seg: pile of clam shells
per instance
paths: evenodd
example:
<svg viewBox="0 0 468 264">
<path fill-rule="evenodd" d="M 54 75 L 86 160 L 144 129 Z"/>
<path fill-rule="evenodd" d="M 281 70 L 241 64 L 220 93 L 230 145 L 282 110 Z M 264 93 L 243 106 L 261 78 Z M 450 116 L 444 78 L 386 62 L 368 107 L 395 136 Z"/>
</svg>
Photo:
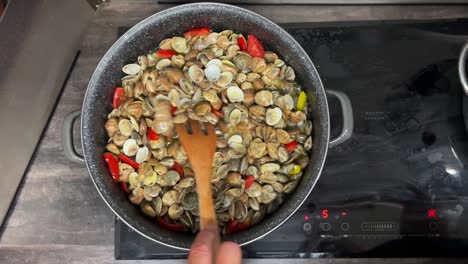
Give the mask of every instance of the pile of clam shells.
<svg viewBox="0 0 468 264">
<path fill-rule="evenodd" d="M 295 71 L 273 52 L 265 51 L 263 58 L 253 57 L 246 51 L 241 51 L 237 41 L 240 35 L 230 30 L 212 32 L 204 36 L 174 37 L 163 40 L 157 49 L 170 51 L 174 54 L 169 58 L 160 57 L 157 52 L 139 56 L 136 62 L 123 67 L 124 76 L 121 84 L 126 95 L 121 104 L 110 112 L 105 127 L 109 137 L 106 149 L 117 155 L 123 154 L 138 163 L 137 168 L 119 160 L 120 181 L 128 184 L 131 202 L 139 206 L 148 217 L 162 219 L 172 225 L 181 225 L 193 232 L 198 231 L 198 202 L 195 186 L 194 174 L 186 154 L 177 138 L 174 123 L 183 123 L 190 119 L 211 123 L 217 127 L 217 150 L 214 158 L 212 182 L 213 197 L 220 227 L 226 232 L 226 226 L 232 221 L 254 225 L 260 222 L 264 217 L 278 208 L 289 193 L 295 189 L 309 161 L 308 153 L 312 146 L 312 123 L 307 117 L 307 105 L 298 107 L 301 87 L 295 80 Z M 148 135 L 150 130 L 157 133 L 157 138 Z M 250 176 L 250 183 L 245 183 Z"/>
</svg>

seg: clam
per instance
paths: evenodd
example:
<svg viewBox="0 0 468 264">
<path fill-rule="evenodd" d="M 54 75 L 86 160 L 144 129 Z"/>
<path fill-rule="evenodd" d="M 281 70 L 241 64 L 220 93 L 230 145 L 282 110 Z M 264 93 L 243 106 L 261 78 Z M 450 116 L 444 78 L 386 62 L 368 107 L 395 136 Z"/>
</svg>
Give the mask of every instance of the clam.
<svg viewBox="0 0 468 264">
<path fill-rule="evenodd" d="M 184 66 L 185 62 L 184 56 L 179 54 L 179 55 L 172 56 L 171 61 L 171 66 L 177 68 L 182 68 Z"/>
<path fill-rule="evenodd" d="M 256 73 L 260 73 L 264 71 L 265 70 L 267 66 L 264 58 L 254 57 L 252 60 L 252 71 Z"/>
<path fill-rule="evenodd" d="M 141 211 L 145 214 L 153 218 L 157 216 L 157 215 L 154 209 L 151 204 L 147 201 L 145 201 L 140 204 Z"/>
<path fill-rule="evenodd" d="M 110 143 L 106 145 L 106 150 L 107 150 L 113 153 L 114 154 L 119 155 L 120 153 L 120 151 L 118 147 L 114 143 Z"/>
<path fill-rule="evenodd" d="M 122 71 L 126 74 L 130 75 L 134 75 L 138 74 L 141 70 L 141 66 L 137 64 L 126 64 L 122 69 Z"/>
<path fill-rule="evenodd" d="M 194 106 L 194 110 L 195 114 L 200 115 L 198 116 L 203 116 L 210 112 L 211 112 L 211 106 L 209 102 L 207 101 L 200 101 Z"/>
<path fill-rule="evenodd" d="M 148 147 L 144 146 L 144 147 L 138 149 L 135 160 L 138 163 L 142 163 L 148 159 L 150 153 Z"/>
<path fill-rule="evenodd" d="M 105 126 L 105 128 L 108 133 L 108 134 L 111 138 L 114 134 L 116 132 L 119 130 L 119 125 L 117 121 L 118 120 L 114 118 L 110 118 L 106 121 Z"/>
<path fill-rule="evenodd" d="M 264 172 L 259 176 L 259 180 L 262 182 L 266 183 L 270 183 L 270 184 L 275 182 L 278 181 L 279 177 L 275 174 L 272 172 L 271 172 L 267 171 L 269 172 Z"/>
<path fill-rule="evenodd" d="M 221 60 L 217 59 L 213 59 L 209 61 L 208 61 L 205 66 L 207 68 L 211 66 L 216 66 L 221 69 L 221 68 L 223 64 Z"/>
<path fill-rule="evenodd" d="M 307 152 L 308 151 L 312 148 L 312 138 L 313 137 L 309 136 L 304 143 L 304 148 Z"/>
<path fill-rule="evenodd" d="M 236 68 L 239 72 L 247 73 L 251 70 L 252 64 L 252 57 L 249 55 L 243 52 L 238 52 L 238 55 L 233 58 L 233 63 L 235 64 Z"/>
<path fill-rule="evenodd" d="M 292 110 L 294 107 L 294 101 L 291 95 L 287 94 L 283 96 L 286 106 L 288 110 Z"/>
<path fill-rule="evenodd" d="M 145 71 L 148 66 L 148 57 L 145 55 L 140 55 L 142 56 L 138 56 L 137 60 L 139 65 L 140 65 L 141 69 L 141 70 Z"/>
<path fill-rule="evenodd" d="M 306 118 L 306 114 L 304 112 L 300 111 L 298 111 L 290 113 L 289 118 L 288 120 L 292 122 L 297 124 L 298 123 L 305 120 Z"/>
<path fill-rule="evenodd" d="M 156 214 L 156 215 L 160 216 L 161 215 L 162 207 L 162 201 L 161 197 L 157 197 L 152 200 L 152 205 Z"/>
<path fill-rule="evenodd" d="M 160 70 L 167 67 L 171 66 L 171 60 L 167 59 L 163 59 L 159 61 L 156 65 L 156 69 L 159 70 Z"/>
<path fill-rule="evenodd" d="M 234 188 L 227 190 L 225 193 L 226 196 L 230 196 L 235 198 L 240 197 L 240 196 L 242 193 L 243 192 L 242 189 L 238 188 Z"/>
<path fill-rule="evenodd" d="M 240 84 L 246 81 L 247 77 L 246 74 L 242 73 L 238 73 L 236 76 L 235 81 L 239 84 Z"/>
<path fill-rule="evenodd" d="M 193 65 L 188 69 L 188 73 L 190 78 L 193 82 L 197 83 L 201 82 L 204 78 L 204 72 L 200 67 L 196 65 Z"/>
<path fill-rule="evenodd" d="M 260 205 L 257 199 L 255 198 L 249 198 L 248 200 L 248 204 L 251 209 L 255 211 L 261 210 L 260 209 Z"/>
<path fill-rule="evenodd" d="M 180 177 L 180 176 L 178 172 L 174 170 L 169 170 L 166 174 L 159 176 L 164 179 L 165 184 L 168 186 L 173 186 L 179 181 Z"/>
<path fill-rule="evenodd" d="M 231 112 L 229 116 L 229 121 L 231 125 L 235 125 L 239 123 L 241 120 L 241 111 L 239 109 L 235 109 L 232 111 Z"/>
<path fill-rule="evenodd" d="M 239 135 L 233 135 L 229 138 L 228 143 L 230 146 L 234 144 L 242 144 L 243 140 L 241 136 Z"/>
<path fill-rule="evenodd" d="M 227 184 L 228 183 L 232 186 L 238 186 L 242 185 L 241 178 L 241 177 L 240 173 L 236 172 L 230 172 L 227 177 L 226 180 Z"/>
<path fill-rule="evenodd" d="M 137 172 L 131 172 L 128 177 L 129 179 L 130 187 L 134 189 L 140 187 L 141 183 L 140 179 L 139 181 L 139 176 Z"/>
<path fill-rule="evenodd" d="M 208 34 L 205 39 L 206 42 L 210 45 L 216 44 L 218 38 L 220 34 L 216 32 L 211 32 L 213 33 Z"/>
<path fill-rule="evenodd" d="M 174 204 L 170 206 L 168 210 L 168 214 L 171 219 L 176 220 L 180 219 L 184 212 L 184 208 L 180 205 L 178 204 Z"/>
<path fill-rule="evenodd" d="M 185 38 L 181 37 L 173 37 L 171 43 L 171 45 L 172 49 L 178 53 L 187 53 L 189 48 L 187 45 L 187 42 Z"/>
<path fill-rule="evenodd" d="M 179 103 L 180 99 L 180 96 L 177 90 L 173 89 L 171 89 L 168 94 L 168 98 L 171 105 L 175 107 L 177 107 Z"/>
<path fill-rule="evenodd" d="M 282 117 L 282 112 L 280 108 L 276 107 L 274 108 L 268 109 L 266 113 L 266 123 L 271 126 L 277 125 L 280 121 Z"/>
<path fill-rule="evenodd" d="M 150 201 L 155 197 L 158 197 L 161 191 L 161 187 L 159 185 L 155 184 L 153 185 L 144 187 L 144 191 L 145 199 L 147 198 L 151 198 L 150 199 L 146 199 Z"/>
<path fill-rule="evenodd" d="M 263 81 L 261 80 L 263 79 L 257 78 L 259 79 L 255 79 L 252 81 L 252 85 L 254 89 L 258 91 L 259 90 L 260 90 L 264 89 L 265 85 Z"/>
<path fill-rule="evenodd" d="M 171 190 L 167 192 L 162 196 L 162 201 L 163 205 L 170 206 L 178 202 L 179 201 L 180 193 L 177 191 L 175 190 Z"/>
<path fill-rule="evenodd" d="M 130 120 L 126 119 L 121 119 L 118 125 L 120 133 L 125 136 L 130 136 L 132 132 L 133 126 Z"/>
<path fill-rule="evenodd" d="M 227 96 L 230 102 L 242 102 L 244 99 L 244 92 L 239 87 L 235 86 L 230 86 L 227 90 Z"/>
<path fill-rule="evenodd" d="M 267 163 L 265 164 L 260 167 L 260 171 L 263 173 L 264 172 L 275 172 L 279 170 L 280 169 L 280 165 L 275 163 Z"/>
<path fill-rule="evenodd" d="M 262 193 L 262 187 L 259 183 L 255 182 L 253 182 L 251 186 L 247 189 L 246 188 L 245 192 L 248 196 L 252 198 L 257 197 L 259 197 Z"/>
<path fill-rule="evenodd" d="M 170 83 L 174 85 L 174 84 L 178 84 L 180 81 L 184 76 L 183 71 L 177 68 L 168 68 L 164 70 L 165 75 Z"/>
<path fill-rule="evenodd" d="M 221 68 L 214 64 L 210 64 L 212 65 L 207 66 L 204 71 L 206 77 L 208 81 L 213 82 L 215 82 L 219 80 L 221 75 Z"/>
<path fill-rule="evenodd" d="M 282 144 L 286 144 L 292 141 L 290 136 L 289 133 L 282 129 L 277 129 L 276 132 L 277 141 Z"/>
<path fill-rule="evenodd" d="M 217 46 L 213 45 L 212 47 L 211 45 L 211 51 L 213 52 L 214 56 L 218 58 L 222 56 L 224 52 L 223 49 Z"/>
<path fill-rule="evenodd" d="M 249 106 L 253 104 L 254 100 L 255 93 L 253 89 L 247 89 L 249 90 L 244 90 L 244 99 L 243 101 L 244 105 Z"/>
<path fill-rule="evenodd" d="M 172 41 L 172 38 L 169 38 L 162 40 L 159 45 L 159 48 L 163 50 L 168 50 L 172 49 L 171 45 Z"/>
<path fill-rule="evenodd" d="M 222 72 L 219 78 L 215 83 L 217 85 L 221 87 L 225 87 L 231 83 L 234 78 L 234 77 L 233 73 L 229 71 L 224 71 L 226 72 Z"/>
<path fill-rule="evenodd" d="M 287 65 L 285 72 L 285 76 L 284 76 L 286 80 L 290 81 L 294 81 L 295 79 L 295 73 L 292 67 L 288 66 Z"/>
<path fill-rule="evenodd" d="M 273 93 L 267 90 L 263 90 L 261 91 L 256 93 L 255 96 L 255 100 L 256 104 L 266 107 L 272 105 L 273 103 Z"/>
<path fill-rule="evenodd" d="M 181 201 L 181 203 L 184 209 L 188 211 L 190 211 L 198 207 L 198 198 L 196 192 L 190 192 L 186 194 Z"/>
<path fill-rule="evenodd" d="M 158 179 L 157 174 L 154 172 L 155 171 L 151 169 L 147 171 L 144 176 L 143 183 L 145 186 L 146 189 L 146 186 L 150 186 L 155 184 Z"/>
<path fill-rule="evenodd" d="M 298 181 L 292 181 L 290 182 L 286 184 L 285 184 L 283 189 L 284 193 L 288 193 L 287 194 L 292 192 L 296 187 L 298 183 Z"/>
<path fill-rule="evenodd" d="M 277 58 L 278 60 L 278 55 L 276 53 L 269 51 L 265 51 L 264 56 L 264 58 L 267 63 L 271 63 L 275 61 Z"/>
<path fill-rule="evenodd" d="M 279 147 L 278 150 L 278 157 L 277 159 L 282 163 L 286 162 L 289 158 L 289 153 L 285 147 Z"/>
<path fill-rule="evenodd" d="M 124 154 L 128 156 L 132 156 L 136 155 L 137 151 L 138 151 L 139 147 L 136 140 L 134 139 L 127 139 L 123 145 L 123 150 Z"/>
<path fill-rule="evenodd" d="M 261 140 L 259 141 L 254 140 L 249 146 L 248 149 L 248 155 L 253 158 L 257 159 L 263 157 L 267 152 L 266 143 L 262 142 Z"/>
<path fill-rule="evenodd" d="M 226 50 L 230 45 L 231 44 L 230 41 L 227 36 L 223 35 L 219 37 L 218 36 L 217 42 L 217 46 L 224 50 Z"/>
<path fill-rule="evenodd" d="M 138 205 L 143 201 L 144 197 L 144 190 L 141 188 L 137 188 L 133 190 L 131 195 L 129 196 L 129 200 L 134 204 Z"/>
<path fill-rule="evenodd" d="M 238 53 L 238 52 L 240 49 L 238 45 L 232 45 L 228 47 L 226 52 L 226 56 L 229 58 L 231 58 L 235 57 Z"/>
<path fill-rule="evenodd" d="M 229 166 L 226 164 L 225 164 L 221 166 L 216 170 L 215 176 L 214 174 L 215 178 L 223 179 L 227 177 L 226 176 L 228 175 L 229 170 Z"/>
<path fill-rule="evenodd" d="M 126 141 L 128 138 L 128 136 L 122 135 L 119 131 L 117 132 L 116 132 L 112 138 L 113 143 L 118 146 L 123 146 Z"/>
</svg>

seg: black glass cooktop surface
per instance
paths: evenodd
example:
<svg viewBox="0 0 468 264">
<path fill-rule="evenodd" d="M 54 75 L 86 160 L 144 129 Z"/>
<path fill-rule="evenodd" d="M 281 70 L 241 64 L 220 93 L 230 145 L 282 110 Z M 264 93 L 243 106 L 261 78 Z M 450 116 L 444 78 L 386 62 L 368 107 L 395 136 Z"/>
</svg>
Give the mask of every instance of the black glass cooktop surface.
<svg viewBox="0 0 468 264">
<path fill-rule="evenodd" d="M 463 95 L 457 72 L 457 59 L 462 45 L 468 38 L 468 20 L 423 22 L 357 22 L 298 24 L 282 24 L 305 49 L 315 64 L 326 89 L 338 90 L 348 94 L 353 107 L 354 129 L 352 138 L 343 144 L 330 149 L 322 175 L 311 195 L 299 210 L 284 224 L 269 235 L 242 248 L 246 258 L 372 257 L 445 257 L 468 256 L 468 190 L 468 141 L 463 114 Z M 116 219 L 116 237 L 115 254 L 117 259 L 146 259 L 185 258 L 187 253 L 160 245 L 141 236 Z M 339 134 L 341 121 L 339 103 L 329 98 L 332 134 Z"/>
</svg>

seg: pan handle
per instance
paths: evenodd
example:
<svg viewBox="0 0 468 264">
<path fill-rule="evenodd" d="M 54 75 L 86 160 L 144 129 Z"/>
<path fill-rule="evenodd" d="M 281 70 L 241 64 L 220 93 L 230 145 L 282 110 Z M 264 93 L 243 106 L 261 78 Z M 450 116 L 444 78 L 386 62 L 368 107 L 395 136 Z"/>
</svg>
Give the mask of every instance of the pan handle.
<svg viewBox="0 0 468 264">
<path fill-rule="evenodd" d="M 343 143 L 349 139 L 352 135 L 354 124 L 354 122 L 351 102 L 348 96 L 344 93 L 340 91 L 332 90 L 326 90 L 327 96 L 333 96 L 337 97 L 341 105 L 343 118 L 343 124 L 341 132 L 336 138 L 330 139 L 329 148 L 336 146 Z"/>
<path fill-rule="evenodd" d="M 77 110 L 68 114 L 65 118 L 63 124 L 62 136 L 62 140 L 65 156 L 70 160 L 77 163 L 85 164 L 84 157 L 77 152 L 73 140 L 73 127 L 75 123 L 81 115 L 81 110 Z"/>
<path fill-rule="evenodd" d="M 464 90 L 465 94 L 468 95 L 468 79 L 466 75 L 466 70 L 465 66 L 466 62 L 466 58 L 468 54 L 468 42 L 466 42 L 463 47 L 459 57 L 458 66 L 459 77 Z"/>
</svg>

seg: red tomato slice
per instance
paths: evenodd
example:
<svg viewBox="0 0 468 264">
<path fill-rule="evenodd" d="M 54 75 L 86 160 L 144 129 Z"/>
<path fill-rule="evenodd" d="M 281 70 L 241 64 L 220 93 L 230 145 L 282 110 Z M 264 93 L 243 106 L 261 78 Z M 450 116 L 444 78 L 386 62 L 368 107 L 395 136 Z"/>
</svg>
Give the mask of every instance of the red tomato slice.
<svg viewBox="0 0 468 264">
<path fill-rule="evenodd" d="M 238 45 L 241 51 L 246 51 L 247 49 L 247 43 L 245 39 L 241 34 L 238 38 Z"/>
<path fill-rule="evenodd" d="M 156 51 L 157 56 L 161 58 L 165 58 L 170 59 L 173 55 L 177 55 L 177 53 L 171 50 L 162 50 L 160 49 Z"/>
<path fill-rule="evenodd" d="M 130 191 L 128 187 L 128 184 L 125 182 L 121 182 L 121 186 L 122 188 L 125 192 L 126 193 L 130 193 Z"/>
<path fill-rule="evenodd" d="M 261 43 L 260 42 L 254 35 L 250 34 L 249 36 L 248 34 L 247 51 L 250 55 L 254 57 L 258 57 L 263 58 L 264 56 L 264 49 Z"/>
<path fill-rule="evenodd" d="M 117 87 L 114 92 L 113 99 L 113 105 L 114 109 L 118 108 L 123 101 L 124 101 L 125 97 L 125 93 L 123 88 L 121 87 Z"/>
<path fill-rule="evenodd" d="M 299 143 L 295 140 L 293 141 L 292 141 L 289 143 L 285 144 L 286 149 L 290 152 L 293 152 L 296 148 L 298 144 Z"/>
<path fill-rule="evenodd" d="M 184 33 L 184 37 L 187 38 L 194 36 L 203 36 L 209 34 L 211 32 L 210 28 L 206 27 L 202 27 L 204 28 L 199 28 L 190 30 Z"/>
<path fill-rule="evenodd" d="M 114 179 L 115 182 L 118 182 L 120 178 L 119 165 L 119 163 L 117 157 L 115 157 L 112 153 L 108 152 L 104 154 L 104 158 L 106 162 L 107 163 L 113 179 Z"/>
<path fill-rule="evenodd" d="M 223 113 L 219 110 L 215 110 L 217 109 L 212 108 L 212 113 L 221 118 L 225 117 L 224 116 Z"/>
<path fill-rule="evenodd" d="M 175 224 L 166 222 L 164 218 L 160 217 L 157 217 L 157 222 L 163 227 L 169 230 L 176 231 L 185 231 L 186 229 L 186 227 L 184 225 L 180 224 Z"/>
<path fill-rule="evenodd" d="M 245 180 L 245 189 L 249 189 L 255 180 L 255 177 L 253 176 L 248 176 Z"/>
<path fill-rule="evenodd" d="M 120 160 L 125 163 L 131 166 L 135 169 L 138 169 L 139 168 L 139 164 L 135 161 L 123 154 L 120 154 L 119 157 Z"/>
<path fill-rule="evenodd" d="M 147 131 L 147 135 L 149 140 L 158 140 L 160 137 L 158 133 L 152 129 L 150 128 L 148 128 Z"/>
<path fill-rule="evenodd" d="M 184 176 L 184 172 L 182 167 L 179 163 L 175 162 L 173 166 L 173 169 L 178 172 L 181 178 L 185 177 Z"/>
</svg>

